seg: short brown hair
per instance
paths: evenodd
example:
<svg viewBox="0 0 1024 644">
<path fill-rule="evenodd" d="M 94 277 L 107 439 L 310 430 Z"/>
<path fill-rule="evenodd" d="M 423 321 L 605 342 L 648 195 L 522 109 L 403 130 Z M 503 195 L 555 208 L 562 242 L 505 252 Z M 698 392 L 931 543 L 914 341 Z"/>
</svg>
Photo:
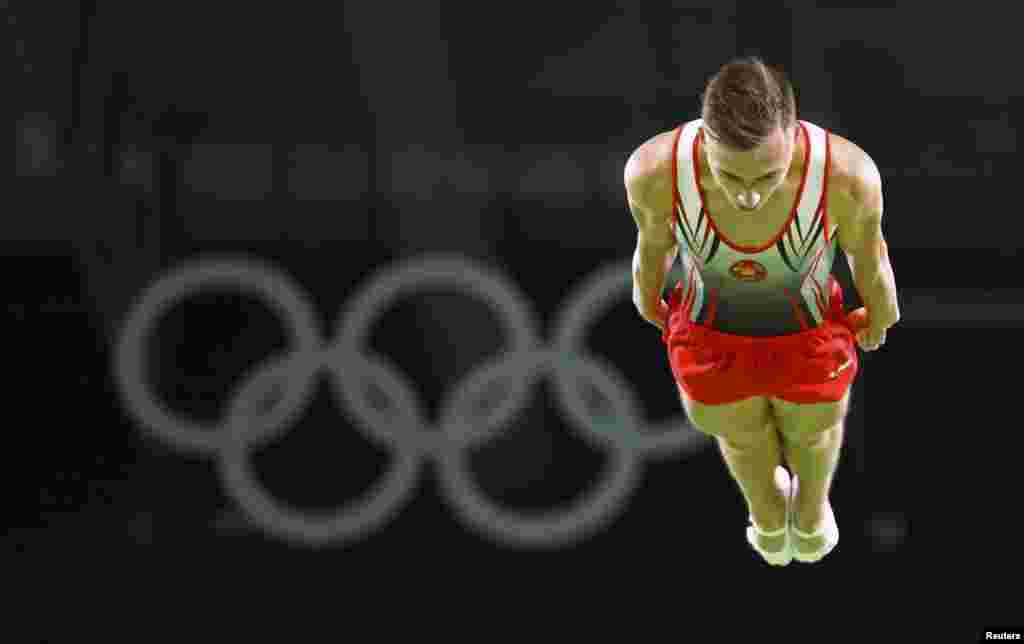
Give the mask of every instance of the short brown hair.
<svg viewBox="0 0 1024 644">
<path fill-rule="evenodd" d="M 723 65 L 717 73 L 709 79 L 702 96 L 702 119 L 713 139 L 726 146 L 744 151 L 759 147 L 776 128 L 787 130 L 796 122 L 796 100 L 793 86 L 781 68 L 767 65 L 759 57 L 752 56 L 735 59 Z"/>
</svg>

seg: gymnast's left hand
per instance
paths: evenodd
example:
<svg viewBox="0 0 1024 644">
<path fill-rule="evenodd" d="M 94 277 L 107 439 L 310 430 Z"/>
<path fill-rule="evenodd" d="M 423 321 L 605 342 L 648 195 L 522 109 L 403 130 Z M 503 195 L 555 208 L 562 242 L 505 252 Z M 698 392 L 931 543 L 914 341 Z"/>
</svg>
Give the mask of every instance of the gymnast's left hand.
<svg viewBox="0 0 1024 644">
<path fill-rule="evenodd" d="M 884 345 L 888 328 L 894 325 L 897 321 L 882 317 L 872 318 L 864 307 L 852 311 L 849 315 L 849 319 L 855 331 L 855 336 L 860 347 L 865 351 L 874 351 Z"/>
</svg>

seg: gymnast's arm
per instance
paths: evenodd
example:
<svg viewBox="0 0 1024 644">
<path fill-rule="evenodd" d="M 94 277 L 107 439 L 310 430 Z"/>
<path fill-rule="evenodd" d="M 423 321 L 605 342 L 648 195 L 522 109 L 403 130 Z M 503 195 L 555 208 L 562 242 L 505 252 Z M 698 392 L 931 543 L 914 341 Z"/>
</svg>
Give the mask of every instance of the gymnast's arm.
<svg viewBox="0 0 1024 644">
<path fill-rule="evenodd" d="M 671 227 L 671 214 L 672 196 L 670 168 L 666 168 L 664 163 L 650 162 L 651 153 L 642 146 L 627 161 L 624 174 L 628 205 L 638 230 L 637 243 L 632 263 L 633 302 L 642 318 L 664 331 L 668 322 L 668 307 L 662 296 L 665 286 L 668 272 L 678 253 L 678 245 Z M 665 181 L 665 172 L 669 171 L 669 180 Z"/>
<path fill-rule="evenodd" d="M 839 243 L 846 254 L 855 286 L 867 311 L 870 328 L 866 335 L 881 336 L 885 330 L 898 322 L 900 317 L 897 289 L 886 242 L 882 230 L 883 199 L 881 178 L 877 165 L 862 151 L 854 146 L 854 153 L 847 176 L 847 190 L 840 191 L 841 216 L 837 218 L 839 225 Z"/>
</svg>

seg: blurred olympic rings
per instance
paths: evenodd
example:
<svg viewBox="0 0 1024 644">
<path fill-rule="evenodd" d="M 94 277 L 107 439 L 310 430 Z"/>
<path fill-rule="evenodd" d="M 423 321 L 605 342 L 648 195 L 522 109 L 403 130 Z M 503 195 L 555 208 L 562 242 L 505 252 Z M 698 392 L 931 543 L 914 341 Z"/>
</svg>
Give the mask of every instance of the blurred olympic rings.
<svg viewBox="0 0 1024 644">
<path fill-rule="evenodd" d="M 334 342 L 327 346 L 319 334 L 315 312 L 302 288 L 275 268 L 254 258 L 235 257 L 189 262 L 155 282 L 141 294 L 124 322 L 114 354 L 114 372 L 119 392 L 131 417 L 156 438 L 181 451 L 216 457 L 226 492 L 256 525 L 272 536 L 305 546 L 334 545 L 365 537 L 392 519 L 410 498 L 425 460 L 437 463 L 444 494 L 461 519 L 486 538 L 517 547 L 558 547 L 585 539 L 617 517 L 640 479 L 644 457 L 659 458 L 700 450 L 707 441 L 681 414 L 652 426 L 644 421 L 630 383 L 608 362 L 587 352 L 583 342 L 591 324 L 610 306 L 629 297 L 631 285 L 628 261 L 595 272 L 576 290 L 558 316 L 550 346 L 543 346 L 528 299 L 502 277 L 461 257 L 441 256 L 416 260 L 380 272 L 356 293 L 338 316 Z M 147 341 L 161 315 L 185 298 L 212 289 L 230 289 L 259 298 L 282 318 L 290 339 L 291 350 L 268 358 L 240 379 L 213 431 L 177 414 L 155 398 L 147 383 Z M 479 489 L 468 472 L 466 450 L 493 438 L 528 401 L 532 387 L 547 375 L 553 377 L 557 397 L 575 432 L 588 443 L 613 454 L 601 481 L 572 506 L 557 508 L 540 517 L 526 516 L 498 506 Z M 304 513 L 273 498 L 252 473 L 247 452 L 284 435 L 311 404 L 321 370 L 329 374 L 332 394 L 351 411 L 357 429 L 367 440 L 387 447 L 395 454 L 389 471 L 365 494 L 326 516 Z M 367 341 L 374 321 L 397 299 L 427 287 L 441 287 L 477 297 L 496 309 L 509 349 L 471 372 L 443 398 L 437 426 L 431 428 L 414 386 L 389 359 L 369 352 Z M 500 401 L 481 415 L 478 404 L 498 384 L 506 389 Z M 586 384 L 601 394 L 608 404 L 598 411 L 588 401 Z M 389 403 L 381 410 L 366 394 L 371 386 L 384 393 Z M 260 408 L 268 390 L 281 398 L 269 412 Z"/>
</svg>

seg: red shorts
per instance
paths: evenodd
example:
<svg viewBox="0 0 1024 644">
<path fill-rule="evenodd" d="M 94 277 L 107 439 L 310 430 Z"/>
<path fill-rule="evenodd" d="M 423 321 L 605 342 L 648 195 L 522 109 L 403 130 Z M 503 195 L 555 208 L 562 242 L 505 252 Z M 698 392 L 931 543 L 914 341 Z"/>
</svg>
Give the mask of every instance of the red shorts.
<svg viewBox="0 0 1024 644">
<path fill-rule="evenodd" d="M 677 284 L 668 304 L 670 312 L 668 328 L 663 335 L 671 367 L 679 388 L 696 401 L 706 404 L 724 404 L 755 396 L 773 396 L 790 402 L 802 404 L 839 401 L 857 375 L 859 365 L 854 333 L 843 311 L 842 289 L 834 278 L 830 278 L 831 310 L 819 326 L 788 335 L 765 337 L 742 336 L 715 331 L 708 326 L 694 323 L 689 319 L 690 311 L 681 303 L 682 283 Z"/>
</svg>

